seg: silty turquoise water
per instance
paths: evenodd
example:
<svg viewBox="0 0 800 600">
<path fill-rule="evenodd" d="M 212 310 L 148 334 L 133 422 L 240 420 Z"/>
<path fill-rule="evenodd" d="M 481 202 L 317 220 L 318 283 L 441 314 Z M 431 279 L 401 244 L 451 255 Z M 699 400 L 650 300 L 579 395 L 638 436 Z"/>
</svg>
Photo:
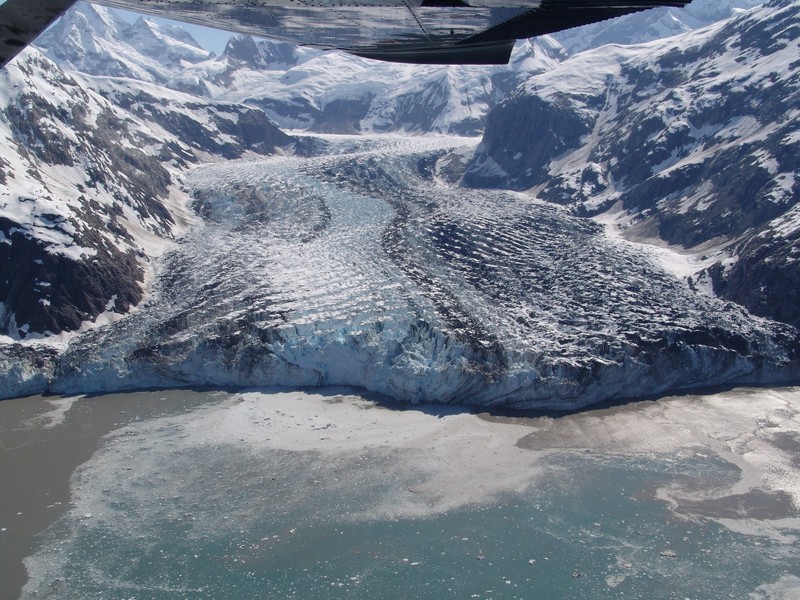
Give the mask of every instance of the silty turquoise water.
<svg viewBox="0 0 800 600">
<path fill-rule="evenodd" d="M 791 598 L 795 577 L 800 576 L 800 554 L 793 543 L 754 533 L 737 533 L 710 519 L 677 517 L 654 492 L 675 481 L 686 489 L 713 489 L 732 485 L 739 477 L 739 469 L 715 456 L 681 451 L 672 456 L 629 456 L 591 451 L 548 452 L 541 455 L 543 470 L 525 490 L 505 491 L 486 503 L 469 503 L 421 516 L 396 516 L 389 505 L 428 476 L 427 467 L 415 467 L 414 451 L 400 456 L 393 450 L 332 454 L 274 449 L 256 453 L 239 444 L 208 444 L 169 420 L 116 432 L 73 479 L 75 508 L 43 534 L 40 551 L 26 561 L 33 578 L 24 592 L 28 598 L 244 598 L 364 598 L 448 598 L 513 599 L 640 598 L 644 599 Z M 779 590 L 772 596 L 763 591 L 772 585 Z"/>
</svg>

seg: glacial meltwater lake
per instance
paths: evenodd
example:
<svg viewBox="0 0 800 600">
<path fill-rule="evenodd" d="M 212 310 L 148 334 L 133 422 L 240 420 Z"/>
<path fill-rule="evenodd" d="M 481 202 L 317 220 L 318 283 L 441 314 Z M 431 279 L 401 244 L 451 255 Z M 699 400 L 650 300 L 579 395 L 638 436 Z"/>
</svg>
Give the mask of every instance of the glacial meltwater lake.
<svg viewBox="0 0 800 600">
<path fill-rule="evenodd" d="M 228 598 L 247 599 L 611 599 L 800 599 L 800 388 L 733 390 L 710 395 L 673 397 L 561 416 L 511 417 L 433 406 L 397 406 L 353 389 L 230 392 L 173 390 L 74 398 L 30 398 L 0 402 L 0 473 L 3 483 L 0 520 L 1 598 L 128 599 Z"/>
</svg>

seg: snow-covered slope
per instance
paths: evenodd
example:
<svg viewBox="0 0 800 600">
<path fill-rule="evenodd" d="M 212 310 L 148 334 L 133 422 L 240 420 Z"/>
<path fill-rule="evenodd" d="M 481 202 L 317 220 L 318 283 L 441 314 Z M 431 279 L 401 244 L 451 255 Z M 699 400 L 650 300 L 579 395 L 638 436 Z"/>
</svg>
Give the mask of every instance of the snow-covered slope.
<svg viewBox="0 0 800 600">
<path fill-rule="evenodd" d="M 245 36 L 232 37 L 223 55 L 215 58 L 199 48 L 193 38 L 176 27 L 168 28 L 143 19 L 132 25 L 118 18 L 112 10 L 81 3 L 36 42 L 48 55 L 65 67 L 90 74 L 123 76 L 156 83 L 207 98 L 249 103 L 261 108 L 281 127 L 340 133 L 366 132 L 427 132 L 475 135 L 482 132 L 486 113 L 529 76 L 550 70 L 568 55 L 566 50 L 551 35 L 518 43 L 510 65 L 485 67 L 399 65 L 361 59 L 342 53 L 299 48 L 281 42 L 257 41 Z M 677 33 L 729 16 L 734 6 L 747 6 L 752 0 L 696 0 L 691 9 L 647 12 L 599 25 L 599 29 L 579 28 L 558 35 L 572 52 L 610 42 L 630 43 Z"/>
<path fill-rule="evenodd" d="M 661 42 L 629 47 L 607 47 L 575 56 L 550 71 L 530 79 L 488 116 L 486 133 L 464 177 L 465 184 L 483 187 L 510 187 L 571 208 L 576 215 L 606 213 L 603 218 L 625 228 L 629 239 L 663 240 L 705 258 L 706 270 L 693 276 L 694 285 L 712 284 L 718 294 L 741 303 L 758 314 L 797 324 L 800 320 L 800 271 L 796 266 L 798 230 L 797 209 L 800 191 L 800 79 L 800 2 L 775 2 L 726 23 Z"/>
<path fill-rule="evenodd" d="M 239 157 L 246 153 L 270 153 L 292 141 L 255 109 L 228 103 L 209 103 L 157 87 L 122 79 L 95 79 L 90 86 L 84 79 L 67 74 L 31 47 L 0 73 L 0 279 L 0 333 L 15 336 L 75 329 L 104 312 L 125 313 L 142 298 L 145 265 L 191 218 L 185 207 L 187 195 L 181 189 L 180 173 L 199 156 Z"/>
<path fill-rule="evenodd" d="M 205 82 L 206 94 L 214 98 L 245 102 L 261 107 L 279 126 L 323 132 L 347 133 L 360 132 L 427 132 L 472 135 L 480 133 L 487 110 L 530 75 L 548 70 L 566 56 L 562 48 L 550 38 L 518 43 L 509 66 L 494 67 L 399 65 L 363 59 L 339 52 L 324 52 L 297 48 L 291 57 L 285 45 L 268 42 L 255 42 L 249 38 L 234 37 L 222 57 L 187 70 L 184 76 Z"/>
<path fill-rule="evenodd" d="M 510 65 L 485 67 L 399 65 L 361 59 L 339 52 L 323 52 L 271 41 L 257 41 L 245 36 L 232 37 L 223 55 L 215 58 L 199 48 L 192 38 L 178 27 L 164 27 L 144 18 L 132 25 L 117 17 L 112 10 L 80 2 L 36 43 L 61 66 L 94 75 L 123 76 L 147 81 L 208 98 L 249 103 L 261 107 L 279 126 L 322 132 L 429 132 L 474 135 L 482 132 L 486 113 L 529 76 L 550 70 L 567 56 L 566 46 L 572 53 L 605 43 L 627 44 L 677 34 L 727 17 L 738 6 L 750 7 L 755 0 L 697 0 L 687 9 L 667 9 L 646 12 L 592 26 L 563 32 L 556 37 L 547 36 L 517 43 Z"/>
<path fill-rule="evenodd" d="M 28 50 L 14 63 L 0 73 L 3 112 L 0 118 L 0 142 L 4 148 L 0 174 L 0 262 L 4 284 L 0 292 L 2 332 L 14 335 L 76 328 L 107 309 L 125 313 L 142 296 L 143 267 L 140 240 L 171 236 L 176 217 L 161 202 L 169 198 L 173 184 L 171 175 L 152 153 L 143 152 L 140 148 L 161 147 L 163 142 L 97 95 L 89 91 L 34 50 Z M 135 240 L 128 230 L 136 229 Z"/>
</svg>

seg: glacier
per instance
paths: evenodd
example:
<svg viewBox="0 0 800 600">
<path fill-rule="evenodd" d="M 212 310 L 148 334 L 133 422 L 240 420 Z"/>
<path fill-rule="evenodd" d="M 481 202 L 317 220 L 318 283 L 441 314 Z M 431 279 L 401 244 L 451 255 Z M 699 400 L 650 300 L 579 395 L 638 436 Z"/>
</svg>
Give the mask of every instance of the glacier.
<svg viewBox="0 0 800 600">
<path fill-rule="evenodd" d="M 201 219 L 153 264 L 156 276 L 146 300 L 125 318 L 76 334 L 64 348 L 41 354 L 32 350 L 47 344 L 37 339 L 0 347 L 2 389 L 79 394 L 161 386 L 358 386 L 411 403 L 453 403 L 520 408 L 574 409 L 604 400 L 640 397 L 673 390 L 723 384 L 785 381 L 797 376 L 795 329 L 755 317 L 739 307 L 694 290 L 640 246 L 608 234 L 604 226 L 518 192 L 456 188 L 441 178 L 442 165 L 478 142 L 476 138 L 384 136 L 314 136 L 315 157 L 275 156 L 197 165 L 186 174 L 184 184 Z M 39 361 L 36 368 L 21 369 L 27 358 Z"/>
</svg>

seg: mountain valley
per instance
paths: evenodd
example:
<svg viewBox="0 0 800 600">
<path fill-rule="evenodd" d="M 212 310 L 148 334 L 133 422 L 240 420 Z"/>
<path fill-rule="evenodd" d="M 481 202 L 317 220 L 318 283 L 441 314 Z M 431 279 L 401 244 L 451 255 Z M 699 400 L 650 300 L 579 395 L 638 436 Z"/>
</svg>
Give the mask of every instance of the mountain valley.
<svg viewBox="0 0 800 600">
<path fill-rule="evenodd" d="M 506 67 L 412 67 L 234 37 L 223 55 L 215 58 L 181 30 L 143 20 L 128 24 L 106 9 L 80 5 L 2 72 L 0 191 L 0 324 L 6 334 L 0 347 L 0 394 L 9 397 L 45 392 L 82 393 L 167 386 L 359 386 L 408 402 L 565 409 L 712 385 L 792 382 L 798 377 L 797 253 L 798 39 L 797 2 L 776 2 L 696 31 L 632 46 L 611 45 L 574 54 L 549 36 L 520 44 Z"/>
</svg>

